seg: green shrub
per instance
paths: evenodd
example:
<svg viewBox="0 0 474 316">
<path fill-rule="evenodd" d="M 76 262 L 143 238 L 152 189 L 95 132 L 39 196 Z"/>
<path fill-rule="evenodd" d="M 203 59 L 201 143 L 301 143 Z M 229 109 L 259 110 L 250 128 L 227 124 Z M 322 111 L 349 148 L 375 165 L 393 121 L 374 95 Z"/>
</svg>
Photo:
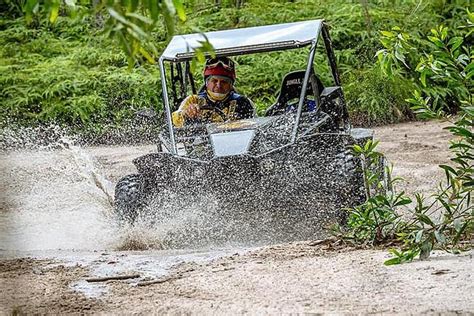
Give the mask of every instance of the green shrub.
<svg viewBox="0 0 474 316">
<path fill-rule="evenodd" d="M 34 121 L 38 122 L 50 122 L 84 127 L 91 124 L 107 124 L 112 122 L 118 124 L 133 117 L 135 111 L 147 107 L 159 107 L 159 74 L 155 66 L 147 65 L 129 71 L 126 56 L 112 42 L 82 20 L 74 21 L 68 18 L 60 18 L 55 28 L 43 27 L 34 30 L 27 28 L 21 20 L 10 21 L 10 26 L 1 31 L 0 66 L 3 75 L 0 79 L 0 97 L 3 103 L 0 112 L 3 122 L 16 122 L 22 124 L 30 124 Z M 59 26 L 67 31 L 58 31 Z"/>
<path fill-rule="evenodd" d="M 103 28 L 107 17 L 102 11 L 94 15 L 78 14 L 72 17 L 64 16 L 67 11 L 61 11 L 54 24 L 37 15 L 27 27 L 20 7 L 13 1 L 8 1 L 2 5 L 5 19 L 0 20 L 0 102 L 0 120 L 26 125 L 54 121 L 61 124 L 85 126 L 93 124 L 118 124 L 131 118 L 136 110 L 145 107 L 161 108 L 159 76 L 155 66 L 147 64 L 145 58 L 141 57 L 130 72 L 128 68 L 130 60 L 114 39 L 109 39 Z M 173 26 L 178 34 L 324 18 L 329 25 L 343 84 L 351 114 L 356 123 L 378 124 L 410 118 L 405 99 L 417 99 L 406 93 L 414 90 L 419 75 L 415 70 L 419 59 L 412 61 L 413 52 L 407 52 L 407 62 L 413 75 L 386 78 L 377 71 L 375 52 L 385 48 L 376 35 L 380 30 L 402 25 L 410 37 L 411 45 L 424 49 L 434 44 L 420 39 L 420 34 L 425 34 L 443 20 L 450 32 L 450 38 L 457 37 L 467 30 L 459 28 L 467 16 L 462 1 L 447 1 L 383 0 L 371 1 L 366 9 L 359 1 L 275 1 L 248 0 L 239 7 L 232 1 L 222 1 L 220 7 L 215 5 L 215 1 L 186 1 L 187 23 L 177 23 Z M 274 102 L 282 79 L 286 72 L 305 68 L 307 51 L 295 51 L 274 54 L 236 57 L 238 64 L 237 89 L 254 100 L 260 113 Z M 429 103 L 436 98 L 449 100 L 466 90 L 455 90 L 447 79 L 431 77 L 419 99 L 422 104 L 429 97 Z M 170 20 L 168 16 L 152 26 L 142 22 L 143 30 L 152 30 L 147 48 L 156 49 L 155 58 L 166 46 Z M 316 71 L 326 85 L 331 82 L 327 62 L 318 54 Z M 432 65 L 428 56 L 418 70 L 429 69 Z M 195 78 L 201 78 L 201 64 L 195 70 Z M 80 7 L 79 11 L 86 12 L 87 7 Z M 436 60 L 440 56 L 433 51 Z"/>
<path fill-rule="evenodd" d="M 402 192 L 397 194 L 392 190 L 374 196 L 370 194 L 370 180 L 374 179 L 376 184 L 381 184 L 380 177 L 370 167 L 381 157 L 375 150 L 375 146 L 369 141 L 363 148 L 355 146 L 355 153 L 365 162 L 364 173 L 367 190 L 367 202 L 350 210 L 348 225 L 346 230 L 335 230 L 339 237 L 357 244 L 399 244 L 399 249 L 389 250 L 393 257 L 384 263 L 390 265 L 411 261 L 418 256 L 422 259 L 428 258 L 433 249 L 442 249 L 449 252 L 457 253 L 463 250 L 472 249 L 474 232 L 474 208 L 472 204 L 472 194 L 474 186 L 474 134 L 472 130 L 474 123 L 474 108 L 472 104 L 472 84 L 469 79 L 474 75 L 474 64 L 472 58 L 463 56 L 463 52 L 469 52 L 470 46 L 467 37 L 458 36 L 448 37 L 448 29 L 442 26 L 432 30 L 428 40 L 436 46 L 430 53 L 414 51 L 423 54 L 416 70 L 421 73 L 420 78 L 421 83 L 415 87 L 414 98 L 409 100 L 418 116 L 422 118 L 430 118 L 444 116 L 449 106 L 448 100 L 454 101 L 460 110 L 452 125 L 447 128 L 455 138 L 450 147 L 452 156 L 450 164 L 440 165 L 446 175 L 446 182 L 440 182 L 438 191 L 433 195 L 434 201 L 428 203 L 422 195 L 416 195 L 416 205 L 408 209 L 409 219 L 402 219 L 398 207 L 410 203 L 411 199 Z M 401 78 L 415 74 L 404 58 L 412 49 L 405 41 L 403 50 L 396 50 L 401 47 L 392 44 L 398 42 L 390 32 L 382 35 L 388 38 L 379 60 L 384 71 L 393 78 Z M 467 35 L 472 33 L 472 17 L 468 10 L 470 20 L 466 26 Z M 434 91 L 439 95 L 452 98 L 441 98 L 436 102 L 430 99 Z M 394 36 L 404 41 L 409 38 Z M 429 62 L 424 58 L 429 55 Z"/>
<path fill-rule="evenodd" d="M 472 94 L 474 87 L 472 80 L 474 73 L 474 58 L 471 52 L 471 36 L 474 31 L 474 15 L 467 10 L 462 17 L 466 23 L 451 32 L 446 26 L 440 25 L 430 30 L 429 34 L 414 39 L 398 27 L 394 27 L 391 31 L 381 31 L 381 43 L 385 47 L 377 52 L 378 62 L 384 74 L 398 80 L 412 80 L 415 84 L 412 98 L 407 99 L 416 113 L 420 114 L 425 106 L 431 107 L 439 115 L 446 113 L 452 114 L 457 112 L 463 100 L 472 103 Z"/>
<path fill-rule="evenodd" d="M 385 75 L 377 69 L 373 68 L 368 70 L 355 70 L 343 76 L 343 81 L 348 83 L 344 85 L 344 89 L 351 117 L 354 124 L 361 125 L 370 124 L 392 123 L 404 120 L 412 117 L 409 103 L 403 100 L 408 98 L 414 87 L 412 82 L 401 77 L 390 77 Z"/>
</svg>

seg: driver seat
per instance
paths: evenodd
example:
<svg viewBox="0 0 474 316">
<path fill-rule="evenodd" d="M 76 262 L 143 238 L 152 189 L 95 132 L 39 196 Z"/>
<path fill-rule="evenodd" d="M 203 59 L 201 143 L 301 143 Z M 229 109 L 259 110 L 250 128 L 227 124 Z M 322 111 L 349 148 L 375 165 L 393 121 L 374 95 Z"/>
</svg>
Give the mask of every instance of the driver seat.
<svg viewBox="0 0 474 316">
<path fill-rule="evenodd" d="M 295 99 L 299 100 L 304 79 L 305 74 L 305 70 L 300 70 L 286 74 L 282 81 L 282 82 L 279 94 L 275 103 L 266 110 L 265 116 L 274 116 L 283 114 L 291 110 L 289 107 L 289 102 Z M 314 70 L 311 71 L 309 81 L 307 87 L 306 96 L 312 96 L 316 99 L 316 95 L 313 89 L 317 89 L 320 96 L 324 88 L 320 79 L 315 75 Z M 305 102 L 303 110 L 306 111 L 314 111 L 314 102 L 308 105 L 311 101 Z"/>
</svg>

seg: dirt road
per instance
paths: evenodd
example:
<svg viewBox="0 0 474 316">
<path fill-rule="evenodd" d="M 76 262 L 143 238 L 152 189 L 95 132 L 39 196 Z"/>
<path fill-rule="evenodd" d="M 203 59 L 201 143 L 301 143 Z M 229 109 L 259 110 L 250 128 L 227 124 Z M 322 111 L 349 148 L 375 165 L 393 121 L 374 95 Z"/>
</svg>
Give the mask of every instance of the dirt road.
<svg viewBox="0 0 474 316">
<path fill-rule="evenodd" d="M 2 225 L 2 234 L 9 235 L 2 239 L 0 269 L 0 312 L 53 313 L 157 313 L 181 314 L 186 313 L 212 314 L 335 313 L 474 313 L 474 266 L 471 252 L 456 256 L 436 252 L 429 260 L 389 267 L 383 266 L 383 261 L 388 258 L 387 250 L 359 250 L 333 247 L 308 241 L 262 247 L 228 249 L 223 253 L 185 258 L 174 255 L 169 257 L 162 256 L 160 251 L 123 252 L 114 250 L 73 250 L 64 254 L 59 249 L 70 245 L 51 241 L 52 252 L 45 250 L 33 251 L 36 237 L 22 239 L 14 234 L 7 234 Z M 448 123 L 432 122 L 414 122 L 376 128 L 376 137 L 382 141 L 379 147 L 395 165 L 393 173 L 406 179 L 398 188 L 412 194 L 416 192 L 430 194 L 444 175 L 437 166 L 449 160 L 448 142 L 450 135 L 443 129 Z M 130 159 L 152 149 L 147 147 L 104 147 L 87 149 L 104 167 L 105 178 L 115 181 L 119 176 L 133 170 Z M 20 166 L 28 163 L 24 161 L 16 166 L 13 162 L 1 170 L 8 183 L 4 190 L 21 191 L 20 198 L 0 201 L 3 222 L 15 208 L 28 209 L 25 198 L 38 190 L 32 182 L 25 186 L 17 183 L 14 176 L 8 176 L 14 169 L 16 176 L 27 177 Z M 102 271 L 114 272 L 116 266 L 122 267 L 116 274 L 141 274 L 140 279 L 102 281 L 94 288 L 88 287 L 87 278 L 96 277 Z M 79 216 L 75 226 L 67 227 L 68 231 L 74 233 L 76 226 L 83 236 L 91 232 L 104 232 L 102 225 L 97 231 Z M 158 273 L 153 268 L 162 258 L 176 258 L 169 262 L 165 273 Z M 66 208 L 73 217 L 77 211 L 71 204 L 86 203 L 71 195 Z M 21 240 L 12 248 L 27 247 L 22 251 L 12 252 L 10 241 L 16 238 Z M 75 180 L 68 178 L 61 186 L 70 186 Z M 97 203 L 104 203 L 105 197 L 101 196 Z M 35 258 L 26 258 L 29 250 Z M 60 170 L 69 168 L 58 163 Z M 68 233 L 60 237 L 67 240 Z M 12 158 L 11 153 L 2 159 Z"/>
</svg>

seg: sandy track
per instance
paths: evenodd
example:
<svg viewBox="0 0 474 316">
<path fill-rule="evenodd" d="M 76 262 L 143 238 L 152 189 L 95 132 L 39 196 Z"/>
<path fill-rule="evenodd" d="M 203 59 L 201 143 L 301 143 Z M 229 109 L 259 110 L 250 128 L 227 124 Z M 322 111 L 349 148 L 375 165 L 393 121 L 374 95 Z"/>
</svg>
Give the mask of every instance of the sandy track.
<svg viewBox="0 0 474 316">
<path fill-rule="evenodd" d="M 311 246 L 311 241 L 264 247 L 241 255 L 235 255 L 217 259 L 206 263 L 187 263 L 176 266 L 169 275 L 169 280 L 159 284 L 137 287 L 122 281 L 112 281 L 107 284 L 110 291 L 96 299 L 87 298 L 71 289 L 71 284 L 89 276 L 88 266 L 67 267 L 52 265 L 52 261 L 27 259 L 2 260 L 0 267 L 0 312 L 50 313 L 89 312 L 130 313 L 147 314 L 151 312 L 176 314 L 187 313 L 212 314 L 267 314 L 300 312 L 363 313 L 474 313 L 474 266 L 471 252 L 459 256 L 437 253 L 428 260 L 386 268 L 382 263 L 388 256 L 386 250 L 374 250 L 334 249 L 324 245 Z M 376 128 L 376 138 L 383 140 L 379 147 L 395 165 L 394 174 L 407 180 L 398 187 L 412 194 L 416 192 L 430 195 L 443 174 L 436 165 L 449 161 L 448 141 L 450 136 L 443 128 L 448 124 L 437 122 L 415 122 Z M 125 170 L 134 170 L 128 161 L 151 147 L 134 147 L 125 155 L 122 147 L 115 150 L 99 148 L 90 149 L 105 168 L 109 178 L 115 180 Z"/>
<path fill-rule="evenodd" d="M 381 141 L 378 147 L 387 157 L 389 161 L 394 164 L 394 175 L 402 178 L 405 180 L 398 185 L 396 189 L 405 191 L 410 194 L 421 193 L 425 195 L 429 195 L 433 193 L 433 189 L 437 188 L 439 181 L 443 179 L 444 172 L 439 168 L 439 164 L 445 164 L 449 163 L 450 154 L 449 147 L 449 142 L 453 137 L 448 131 L 443 129 L 451 124 L 447 122 L 429 121 L 431 122 L 413 122 L 380 127 L 375 130 L 375 138 Z"/>
<path fill-rule="evenodd" d="M 323 247 L 311 247 L 306 242 L 270 247 L 244 255 L 220 259 L 203 266 L 180 267 L 185 271 L 179 279 L 147 288 L 132 288 L 122 284 L 115 286 L 113 294 L 107 298 L 105 303 L 112 312 L 119 312 L 125 304 L 131 310 L 145 313 L 156 312 L 211 314 L 209 313 L 230 314 L 321 313 L 325 312 L 338 313 L 453 313 L 474 311 L 474 304 L 470 298 L 474 290 L 474 283 L 472 255 L 465 255 L 455 258 L 443 255 L 424 261 L 393 267 L 385 267 L 382 263 L 387 257 L 386 252 L 378 250 L 353 250 L 343 249 L 339 251 L 327 250 Z"/>
<path fill-rule="evenodd" d="M 71 284 L 81 278 L 87 277 L 87 268 L 81 267 L 66 267 L 53 260 L 42 260 L 27 258 L 7 260 L 0 261 L 0 313 L 5 314 L 9 313 L 13 314 L 17 313 L 38 314 L 77 313 L 86 313 L 92 309 L 96 311 L 100 310 L 102 303 L 96 300 L 87 298 L 83 295 L 73 291 L 70 287 Z"/>
</svg>

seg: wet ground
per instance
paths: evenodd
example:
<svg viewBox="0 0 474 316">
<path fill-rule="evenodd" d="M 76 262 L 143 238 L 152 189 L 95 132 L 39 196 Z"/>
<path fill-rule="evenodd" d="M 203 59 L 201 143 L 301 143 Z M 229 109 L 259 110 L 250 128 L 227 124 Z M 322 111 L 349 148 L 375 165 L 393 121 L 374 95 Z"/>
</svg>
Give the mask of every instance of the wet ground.
<svg viewBox="0 0 474 316">
<path fill-rule="evenodd" d="M 132 159 L 142 154 L 153 150 L 155 146 L 127 147 L 93 147 L 83 148 L 74 145 L 67 139 L 62 139 L 59 148 L 40 148 L 5 152 L 2 158 L 1 173 L 4 186 L 0 202 L 2 207 L 0 215 L 0 254 L 3 259 L 18 258 L 34 258 L 48 263 L 47 269 L 62 265 L 66 267 L 87 266 L 90 275 L 98 277 L 126 274 L 132 271 L 138 271 L 141 277 L 136 280 L 132 280 L 130 284 L 135 284 L 148 278 L 156 278 L 166 275 L 171 267 L 184 262 L 201 262 L 236 253 L 245 251 L 251 247 L 238 245 L 216 246 L 194 249 L 163 250 L 162 237 L 169 231 L 168 227 L 158 227 L 118 225 L 112 206 L 114 184 L 121 176 L 134 172 Z M 100 283 L 89 283 L 83 280 L 71 283 L 70 289 L 80 292 L 89 297 L 95 297 L 107 292 L 105 285 Z"/>
<path fill-rule="evenodd" d="M 154 150 L 154 146 L 109 146 L 80 148 L 66 138 L 52 148 L 48 145 L 26 150 L 8 150 L 1 153 L 0 176 L 1 193 L 0 198 L 0 312 L 13 311 L 47 313 L 82 312 L 123 312 L 216 313 L 349 312 L 359 313 L 378 312 L 429 312 L 474 312 L 472 297 L 474 283 L 472 253 L 456 256 L 438 253 L 430 260 L 389 268 L 382 265 L 387 256 L 386 250 L 357 250 L 316 245 L 310 241 L 272 246 L 253 244 L 210 245 L 197 249 L 163 250 L 162 239 L 170 227 L 118 227 L 111 208 L 113 185 L 122 175 L 134 173 L 133 158 Z M 376 137 L 382 141 L 379 147 L 395 165 L 394 174 L 407 179 L 398 189 L 413 193 L 431 194 L 443 174 L 436 165 L 447 162 L 449 134 L 441 128 L 448 124 L 437 122 L 415 122 L 377 128 Z M 129 276 L 129 279 L 91 282 L 87 279 L 109 276 Z"/>
</svg>

